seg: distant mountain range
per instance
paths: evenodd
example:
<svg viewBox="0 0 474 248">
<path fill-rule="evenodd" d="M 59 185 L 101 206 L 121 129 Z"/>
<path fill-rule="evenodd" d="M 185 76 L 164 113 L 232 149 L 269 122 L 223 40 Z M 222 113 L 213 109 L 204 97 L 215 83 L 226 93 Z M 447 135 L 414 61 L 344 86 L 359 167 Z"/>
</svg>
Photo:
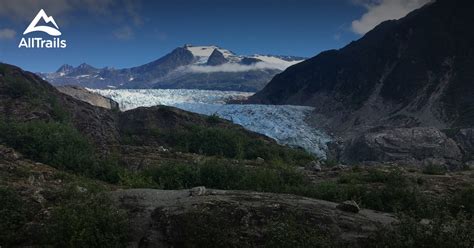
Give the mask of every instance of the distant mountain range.
<svg viewBox="0 0 474 248">
<path fill-rule="evenodd" d="M 163 57 L 151 62 L 137 67 L 122 69 L 116 69 L 108 67 L 99 69 L 85 63 L 75 67 L 66 64 L 60 67 L 55 73 L 38 73 L 41 77 L 55 85 L 74 85 L 92 88 L 132 88 L 197 89 L 217 90 L 256 91 L 261 89 L 277 74 L 294 64 L 301 62 L 306 58 L 289 56 L 259 55 L 253 55 L 249 56 L 237 55 L 230 51 L 216 46 L 198 46 L 187 45 L 177 48 Z"/>
</svg>

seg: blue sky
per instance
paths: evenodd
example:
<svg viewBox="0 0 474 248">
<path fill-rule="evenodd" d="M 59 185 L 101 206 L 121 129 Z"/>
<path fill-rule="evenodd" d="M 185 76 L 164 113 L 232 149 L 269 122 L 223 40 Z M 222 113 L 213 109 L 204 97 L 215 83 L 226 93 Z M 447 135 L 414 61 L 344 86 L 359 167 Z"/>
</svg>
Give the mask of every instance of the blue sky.
<svg viewBox="0 0 474 248">
<path fill-rule="evenodd" d="M 75 66 L 84 62 L 97 67 L 111 66 L 117 68 L 137 66 L 154 60 L 185 44 L 204 45 L 217 45 L 233 51 L 238 54 L 266 54 L 291 55 L 311 57 L 327 49 L 339 48 L 353 40 L 360 38 L 362 34 L 384 19 L 398 17 L 421 4 L 408 6 L 414 2 L 422 2 L 426 0 L 237 0 L 159 0 L 153 1 L 119 0 L 0 0 L 0 61 L 17 65 L 27 70 L 38 72 L 54 71 L 61 65 L 66 63 Z M 50 16 L 54 17 L 62 33 L 61 39 L 67 40 L 67 49 L 27 49 L 18 47 L 23 32 L 41 8 Z M 27 36 L 36 36 L 32 33 Z"/>
</svg>

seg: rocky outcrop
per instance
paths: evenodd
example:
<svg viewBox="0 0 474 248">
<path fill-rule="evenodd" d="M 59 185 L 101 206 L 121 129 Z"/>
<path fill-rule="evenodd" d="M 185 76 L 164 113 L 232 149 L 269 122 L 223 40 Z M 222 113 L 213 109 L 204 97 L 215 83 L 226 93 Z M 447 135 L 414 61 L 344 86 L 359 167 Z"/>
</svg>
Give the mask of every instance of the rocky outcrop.
<svg viewBox="0 0 474 248">
<path fill-rule="evenodd" d="M 339 209 L 336 203 L 289 195 L 236 191 L 211 190 L 201 187 L 190 190 L 168 190 L 136 189 L 111 192 L 111 197 L 123 208 L 129 212 L 131 219 L 131 241 L 129 245 L 133 247 L 181 247 L 191 244 L 197 245 L 204 244 L 208 246 L 212 244 L 227 247 L 241 247 L 244 243 L 251 247 L 256 247 L 264 245 L 281 236 L 288 237 L 288 232 L 301 230 L 301 233 L 294 233 L 301 239 L 327 238 L 336 243 L 360 247 L 367 237 L 381 227 L 386 227 L 397 220 L 391 215 L 363 209 L 359 211 L 347 211 Z"/>
<path fill-rule="evenodd" d="M 223 64 L 228 62 L 228 61 L 224 56 L 218 49 L 214 49 L 214 50 L 210 56 L 206 64 L 210 66 L 215 66 Z"/>
<path fill-rule="evenodd" d="M 435 128 L 396 128 L 392 129 L 375 130 L 361 135 L 350 140 L 342 146 L 342 150 L 338 153 L 338 159 L 348 163 L 371 162 L 378 162 L 382 161 L 389 162 L 396 162 L 411 165 L 420 165 L 433 163 L 455 167 L 461 164 L 463 157 L 461 151 L 454 140 L 446 136 L 446 134 Z"/>
<path fill-rule="evenodd" d="M 66 86 L 60 86 L 56 87 L 60 92 L 73 97 L 77 99 L 95 106 L 114 110 L 119 110 L 119 106 L 118 103 L 111 99 L 90 91 L 78 86 L 68 85 L 64 85 Z"/>
<path fill-rule="evenodd" d="M 117 110 L 119 110 L 119 104 L 111 99 L 103 96 L 99 94 L 89 91 L 87 89 L 77 86 L 72 86 L 69 85 L 65 86 L 60 86 L 56 87 L 59 91 L 63 93 L 73 97 L 77 99 L 88 103 L 92 105 L 108 109 Z"/>
<path fill-rule="evenodd" d="M 464 155 L 464 160 L 468 161 L 469 160 L 474 160 L 474 128 L 469 128 L 467 129 L 461 129 L 454 135 L 453 139 L 456 141 Z"/>
</svg>

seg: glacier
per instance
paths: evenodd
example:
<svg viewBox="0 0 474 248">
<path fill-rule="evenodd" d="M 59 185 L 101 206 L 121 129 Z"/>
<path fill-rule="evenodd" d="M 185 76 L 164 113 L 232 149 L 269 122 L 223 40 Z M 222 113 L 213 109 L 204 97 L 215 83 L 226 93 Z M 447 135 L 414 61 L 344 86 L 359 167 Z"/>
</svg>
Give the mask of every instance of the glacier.
<svg viewBox="0 0 474 248">
<path fill-rule="evenodd" d="M 274 139 L 279 143 L 295 147 L 299 147 L 323 159 L 327 158 L 325 152 L 327 148 L 326 144 L 330 141 L 330 137 L 323 132 L 316 129 L 307 124 L 305 120 L 308 115 L 314 108 L 306 106 L 282 105 L 229 104 L 225 103 L 229 101 L 245 99 L 254 93 L 244 92 L 201 90 L 175 89 L 87 89 L 112 99 L 118 103 L 122 111 L 133 109 L 139 107 L 148 107 L 158 105 L 165 105 L 179 108 L 188 111 L 206 115 L 210 115 L 214 114 L 240 125 L 249 130 L 255 132 L 262 134 Z"/>
</svg>

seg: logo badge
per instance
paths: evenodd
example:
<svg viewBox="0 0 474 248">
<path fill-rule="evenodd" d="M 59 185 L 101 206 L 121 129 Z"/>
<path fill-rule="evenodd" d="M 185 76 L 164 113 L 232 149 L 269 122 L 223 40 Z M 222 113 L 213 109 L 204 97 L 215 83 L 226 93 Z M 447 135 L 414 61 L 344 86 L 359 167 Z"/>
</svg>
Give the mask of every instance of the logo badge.
<svg viewBox="0 0 474 248">
<path fill-rule="evenodd" d="M 66 48 L 66 41 L 58 37 L 62 35 L 56 22 L 52 16 L 48 16 L 42 8 L 22 34 L 25 35 L 35 32 L 43 32 L 49 35 L 55 37 L 51 40 L 38 37 L 29 37 L 27 38 L 23 37 L 19 43 L 18 48 Z M 46 24 L 50 24 L 53 26 L 39 25 L 37 24 L 42 20 Z"/>
<path fill-rule="evenodd" d="M 55 21 L 53 17 L 51 16 L 48 17 L 44 10 L 42 9 L 41 9 L 33 20 L 23 33 L 23 35 L 33 32 L 39 31 L 44 32 L 52 36 L 59 36 L 62 34 L 61 33 L 58 26 Z M 56 29 L 52 27 L 48 26 L 37 26 L 38 23 L 42 18 L 45 23 L 52 23 L 56 28 Z"/>
</svg>

